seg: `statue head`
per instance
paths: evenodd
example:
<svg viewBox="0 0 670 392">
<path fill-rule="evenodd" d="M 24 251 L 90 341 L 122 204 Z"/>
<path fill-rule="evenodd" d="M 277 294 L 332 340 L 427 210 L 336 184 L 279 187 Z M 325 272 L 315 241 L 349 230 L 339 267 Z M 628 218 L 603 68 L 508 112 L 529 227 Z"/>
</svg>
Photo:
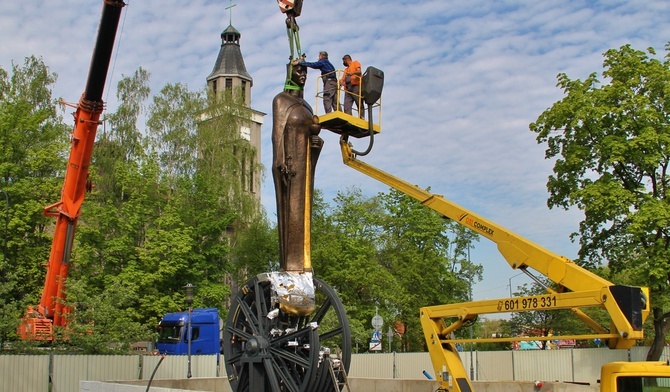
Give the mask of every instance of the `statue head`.
<svg viewBox="0 0 670 392">
<path fill-rule="evenodd" d="M 307 73 L 307 69 L 305 66 L 299 65 L 295 65 L 292 70 L 291 79 L 293 82 L 301 87 L 304 87 L 306 81 Z"/>
<path fill-rule="evenodd" d="M 287 73 L 289 73 L 285 86 L 285 90 L 295 90 L 302 91 L 306 81 L 307 73 L 307 67 L 297 64 L 292 66 L 289 62 L 287 65 Z"/>
</svg>

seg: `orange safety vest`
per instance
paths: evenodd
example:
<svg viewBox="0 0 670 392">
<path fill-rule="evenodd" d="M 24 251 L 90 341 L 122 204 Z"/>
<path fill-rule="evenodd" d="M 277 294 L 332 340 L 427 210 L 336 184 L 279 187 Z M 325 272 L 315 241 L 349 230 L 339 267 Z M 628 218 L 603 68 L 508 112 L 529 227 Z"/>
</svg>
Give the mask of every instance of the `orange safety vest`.
<svg viewBox="0 0 670 392">
<path fill-rule="evenodd" d="M 342 78 L 342 84 L 346 84 L 346 77 L 349 75 L 351 78 L 351 85 L 354 86 L 360 85 L 360 76 L 354 74 L 358 70 L 356 69 L 361 69 L 361 73 L 362 71 L 361 65 L 357 60 L 353 60 L 350 64 L 344 71 L 344 74 Z"/>
</svg>

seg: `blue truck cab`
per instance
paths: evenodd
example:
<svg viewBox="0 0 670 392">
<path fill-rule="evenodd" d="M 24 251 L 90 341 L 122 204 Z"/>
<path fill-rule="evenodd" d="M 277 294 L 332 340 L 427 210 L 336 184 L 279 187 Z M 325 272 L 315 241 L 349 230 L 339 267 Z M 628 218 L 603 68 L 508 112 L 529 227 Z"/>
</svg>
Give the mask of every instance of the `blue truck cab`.
<svg viewBox="0 0 670 392">
<path fill-rule="evenodd" d="M 217 308 L 196 308 L 191 311 L 191 355 L 217 354 L 221 354 L 222 321 L 219 316 Z M 158 324 L 158 340 L 155 348 L 162 354 L 175 355 L 186 355 L 188 352 L 188 312 L 167 313 Z"/>
</svg>

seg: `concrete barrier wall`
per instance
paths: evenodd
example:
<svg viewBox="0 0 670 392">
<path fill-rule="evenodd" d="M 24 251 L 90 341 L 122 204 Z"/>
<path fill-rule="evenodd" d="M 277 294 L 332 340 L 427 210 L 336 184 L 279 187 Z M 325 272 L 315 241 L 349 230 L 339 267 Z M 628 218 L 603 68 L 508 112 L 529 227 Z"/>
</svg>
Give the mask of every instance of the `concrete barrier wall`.
<svg viewBox="0 0 670 392">
<path fill-rule="evenodd" d="M 434 392 L 438 386 L 437 382 L 426 380 L 394 379 L 350 378 L 349 385 L 352 392 Z M 473 389 L 478 392 L 525 392 L 529 391 L 542 392 L 598 392 L 599 388 L 595 386 L 587 386 L 563 383 L 545 383 L 540 390 L 535 388 L 532 382 L 511 382 L 473 382 Z M 151 392 L 181 392 L 185 391 L 218 392 L 231 392 L 226 383 L 226 389 L 219 389 L 223 385 L 220 379 L 163 380 L 158 384 L 152 383 Z M 146 388 L 146 380 L 143 384 L 131 383 L 124 384 L 90 381 L 81 381 L 80 392 L 144 392 Z"/>
<path fill-rule="evenodd" d="M 177 391 L 185 390 L 192 391 L 221 392 L 232 392 L 229 384 L 226 378 L 196 378 L 186 379 L 164 380 L 152 380 L 150 391 L 156 390 L 160 392 L 160 388 Z M 113 383 L 119 385 L 117 388 L 122 388 L 125 386 L 131 386 L 134 388 L 140 388 L 145 391 L 148 384 L 148 380 L 134 381 L 118 381 Z M 137 389 L 127 390 L 130 392 L 134 391 Z"/>
</svg>

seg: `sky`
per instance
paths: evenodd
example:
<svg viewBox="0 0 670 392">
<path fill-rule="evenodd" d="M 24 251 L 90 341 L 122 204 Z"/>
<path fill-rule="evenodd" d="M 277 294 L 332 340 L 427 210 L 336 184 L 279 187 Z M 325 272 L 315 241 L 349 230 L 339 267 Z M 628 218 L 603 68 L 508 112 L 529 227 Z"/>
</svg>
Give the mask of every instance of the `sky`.
<svg viewBox="0 0 670 392">
<path fill-rule="evenodd" d="M 335 68 L 342 68 L 340 57 L 348 53 L 365 67 L 374 66 L 384 71 L 382 130 L 371 153 L 361 160 L 444 197 L 560 255 L 575 259 L 579 247 L 568 238 L 577 229 L 582 216 L 579 210 L 550 210 L 547 206 L 546 182 L 554 163 L 545 159 L 545 146 L 538 144 L 528 125 L 564 95 L 556 85 L 558 73 L 565 73 L 572 79 L 583 79 L 593 72 L 602 73 L 603 52 L 629 44 L 640 51 L 653 46 L 662 57 L 666 41 L 670 41 L 670 3 L 666 0 L 552 1 L 488 0 L 457 1 L 453 0 L 394 0 L 342 1 L 305 0 L 299 21 L 301 46 L 309 61 L 316 61 L 320 49 L 328 51 Z M 240 46 L 248 72 L 253 77 L 252 108 L 268 114 L 262 129 L 262 162 L 268 170 L 263 183 L 262 201 L 271 219 L 275 219 L 274 190 L 269 169 L 271 162 L 271 101 L 282 90 L 289 50 L 283 15 L 274 0 L 226 0 L 152 1 L 126 0 L 104 95 L 108 112 L 117 107 L 115 94 L 117 81 L 141 67 L 150 72 L 152 93 L 156 93 L 167 83 L 185 83 L 192 91 L 204 88 L 215 63 L 221 42 L 220 33 L 231 23 L 241 34 Z M 0 0 L 3 9 L 0 15 L 0 68 L 7 71 L 30 55 L 40 56 L 58 76 L 53 95 L 75 103 L 83 93 L 103 0 L 19 1 Z M 337 135 L 322 132 L 325 143 L 317 168 L 315 184 L 330 202 L 337 193 L 356 186 L 370 197 L 389 188 L 342 165 Z M 511 268 L 490 241 L 483 238 L 470 250 L 471 260 L 484 267 L 484 279 L 473 286 L 474 299 L 504 298 L 530 279 Z M 309 73 L 305 99 L 315 103 L 309 92 L 315 90 L 317 71 Z M 360 152 L 368 146 L 364 140 L 353 143 Z"/>
</svg>

